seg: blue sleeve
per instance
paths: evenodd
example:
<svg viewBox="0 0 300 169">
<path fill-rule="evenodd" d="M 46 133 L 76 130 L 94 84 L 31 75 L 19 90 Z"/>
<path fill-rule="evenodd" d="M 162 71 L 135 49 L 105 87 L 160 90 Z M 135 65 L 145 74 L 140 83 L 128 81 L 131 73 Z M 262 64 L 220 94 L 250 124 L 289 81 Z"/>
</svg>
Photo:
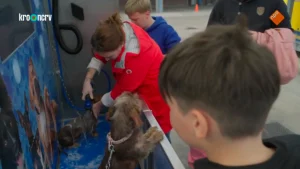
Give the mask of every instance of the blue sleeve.
<svg viewBox="0 0 300 169">
<path fill-rule="evenodd" d="M 283 0 L 277 0 L 276 9 L 273 11 L 277 10 L 284 16 L 284 20 L 278 25 L 276 25 L 272 23 L 272 28 L 286 28 L 293 29 L 291 28 L 290 17 L 287 10 L 287 6 Z"/>
<path fill-rule="evenodd" d="M 164 47 L 167 52 L 177 44 L 181 41 L 181 39 L 176 31 L 172 26 L 168 25 L 168 26 L 165 32 L 164 39 Z"/>
</svg>

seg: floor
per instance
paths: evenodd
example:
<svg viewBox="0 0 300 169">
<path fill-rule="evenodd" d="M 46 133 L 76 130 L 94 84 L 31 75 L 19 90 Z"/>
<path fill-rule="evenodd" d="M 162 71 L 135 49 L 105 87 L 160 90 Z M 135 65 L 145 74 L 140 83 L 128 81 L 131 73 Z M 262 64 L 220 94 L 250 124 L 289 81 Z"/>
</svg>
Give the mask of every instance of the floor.
<svg viewBox="0 0 300 169">
<path fill-rule="evenodd" d="M 296 79 L 287 85 L 282 86 L 282 90 L 280 96 L 273 107 L 267 122 L 266 130 L 269 132 L 265 133 L 266 138 L 272 135 L 276 135 L 280 134 L 284 132 L 286 133 L 291 132 L 295 133 L 300 134 L 300 127 L 299 123 L 300 115 L 300 77 L 299 73 Z M 170 25 L 171 25 L 176 29 L 180 36 L 184 39 L 194 34 L 194 33 L 205 29 L 209 15 L 211 10 L 206 8 L 199 11 L 200 12 L 183 11 L 185 10 L 174 12 L 167 12 L 160 14 L 153 14 L 156 15 L 160 15 L 164 17 Z M 171 137 L 173 146 L 179 157 L 182 161 L 184 165 L 188 168 L 187 163 L 187 154 L 189 149 L 187 145 L 184 143 L 182 141 L 175 132 L 172 132 Z"/>
</svg>

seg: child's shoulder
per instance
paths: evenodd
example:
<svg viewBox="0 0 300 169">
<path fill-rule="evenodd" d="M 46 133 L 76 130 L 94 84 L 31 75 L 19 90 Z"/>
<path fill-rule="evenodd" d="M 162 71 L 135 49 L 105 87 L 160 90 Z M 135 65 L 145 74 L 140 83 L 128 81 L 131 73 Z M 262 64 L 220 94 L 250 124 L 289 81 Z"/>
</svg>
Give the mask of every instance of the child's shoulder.
<svg viewBox="0 0 300 169">
<path fill-rule="evenodd" d="M 270 148 L 276 149 L 275 153 L 272 158 L 265 162 L 259 164 L 246 166 L 238 166 L 232 167 L 224 166 L 211 162 L 207 159 L 200 160 L 195 162 L 195 169 L 205 168 L 224 169 L 246 169 L 244 168 L 251 169 L 275 169 L 273 168 L 280 169 L 299 169 L 300 167 L 300 135 L 287 135 L 283 136 L 275 137 L 267 139 L 263 141 L 266 146 Z"/>
<path fill-rule="evenodd" d="M 267 139 L 264 140 L 264 144 L 267 146 L 275 146 L 276 148 L 280 148 L 290 150 L 297 150 L 297 152 L 300 158 L 300 135 L 292 134 L 288 135 L 286 135 L 282 136 L 274 137 Z"/>
<path fill-rule="evenodd" d="M 275 137 L 267 139 L 264 140 L 264 144 L 269 147 L 273 147 L 276 151 L 273 157 L 270 161 L 273 168 L 284 169 L 299 169 L 300 167 L 300 135 L 290 134 L 292 135 L 287 135 Z"/>
</svg>

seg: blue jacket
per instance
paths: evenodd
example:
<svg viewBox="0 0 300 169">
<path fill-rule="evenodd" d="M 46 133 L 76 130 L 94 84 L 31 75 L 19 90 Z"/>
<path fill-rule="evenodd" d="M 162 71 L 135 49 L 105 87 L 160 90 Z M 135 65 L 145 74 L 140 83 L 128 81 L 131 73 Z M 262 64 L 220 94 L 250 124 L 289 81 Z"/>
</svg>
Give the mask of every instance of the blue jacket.
<svg viewBox="0 0 300 169">
<path fill-rule="evenodd" d="M 173 47 L 182 40 L 172 26 L 167 23 L 164 18 L 160 17 L 151 17 L 156 21 L 147 29 L 146 30 L 147 32 L 150 36 L 159 46 L 163 54 L 165 54 Z"/>
</svg>

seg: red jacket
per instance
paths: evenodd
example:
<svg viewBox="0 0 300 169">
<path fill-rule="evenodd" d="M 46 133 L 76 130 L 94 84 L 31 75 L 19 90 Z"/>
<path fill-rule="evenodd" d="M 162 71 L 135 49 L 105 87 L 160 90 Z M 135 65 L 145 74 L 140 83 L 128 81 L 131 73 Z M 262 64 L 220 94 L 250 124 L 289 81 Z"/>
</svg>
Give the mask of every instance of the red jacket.
<svg viewBox="0 0 300 169">
<path fill-rule="evenodd" d="M 168 133 L 172 128 L 170 122 L 170 110 L 168 106 L 162 97 L 160 93 L 158 83 L 159 69 L 164 57 L 159 47 L 143 29 L 132 23 L 129 23 L 137 39 L 139 46 L 139 53 L 133 53 L 125 51 L 126 46 L 115 60 L 112 60 L 112 70 L 116 83 L 114 87 L 111 92 L 112 99 L 114 99 L 118 96 L 125 91 L 133 92 L 137 92 L 141 98 L 145 101 L 151 111 L 152 110 L 153 114 L 160 125 L 164 133 Z M 108 62 L 104 58 L 96 54 L 95 57 L 104 63 Z"/>
</svg>

